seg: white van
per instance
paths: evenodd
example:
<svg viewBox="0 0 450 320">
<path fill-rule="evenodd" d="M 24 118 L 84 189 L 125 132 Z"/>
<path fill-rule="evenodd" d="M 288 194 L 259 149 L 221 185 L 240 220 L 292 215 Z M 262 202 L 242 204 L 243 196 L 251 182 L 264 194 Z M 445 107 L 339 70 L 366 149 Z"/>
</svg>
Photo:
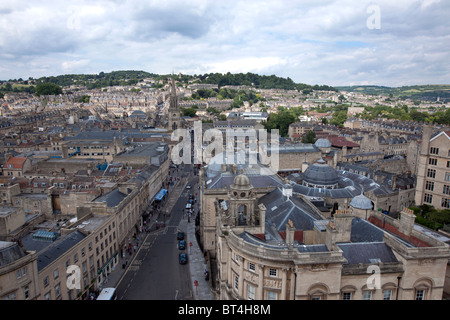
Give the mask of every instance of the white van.
<svg viewBox="0 0 450 320">
<path fill-rule="evenodd" d="M 96 300 L 117 300 L 116 288 L 103 288 Z"/>
</svg>

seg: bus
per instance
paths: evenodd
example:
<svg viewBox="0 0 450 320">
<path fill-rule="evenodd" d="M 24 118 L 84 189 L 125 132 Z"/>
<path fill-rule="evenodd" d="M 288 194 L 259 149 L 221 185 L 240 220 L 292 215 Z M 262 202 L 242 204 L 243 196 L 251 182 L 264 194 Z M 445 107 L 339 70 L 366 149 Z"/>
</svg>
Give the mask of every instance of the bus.
<svg viewBox="0 0 450 320">
<path fill-rule="evenodd" d="M 116 288 L 103 288 L 96 300 L 117 300 Z"/>
</svg>

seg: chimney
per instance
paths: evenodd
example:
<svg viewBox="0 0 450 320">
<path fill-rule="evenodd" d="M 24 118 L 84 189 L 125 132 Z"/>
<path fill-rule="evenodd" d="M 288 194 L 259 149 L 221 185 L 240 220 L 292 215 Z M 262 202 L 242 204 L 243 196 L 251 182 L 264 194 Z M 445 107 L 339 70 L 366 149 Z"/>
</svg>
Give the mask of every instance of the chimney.
<svg viewBox="0 0 450 320">
<path fill-rule="evenodd" d="M 347 154 L 347 146 L 343 146 L 342 151 L 342 155 L 344 158 Z"/>
<path fill-rule="evenodd" d="M 336 238 L 336 242 L 350 242 L 351 232 L 351 228 L 353 217 L 353 216 L 350 210 L 336 210 L 333 223 L 334 223 L 335 229 L 337 232 Z"/>
<path fill-rule="evenodd" d="M 392 179 L 392 190 L 395 190 L 396 189 L 397 179 L 397 175 L 395 174 L 393 174 Z"/>
<path fill-rule="evenodd" d="M 431 138 L 432 131 L 432 127 L 428 125 L 424 125 L 422 131 L 422 137 L 420 154 L 423 155 L 427 155 L 429 151 L 428 149 L 430 140 Z"/>
<path fill-rule="evenodd" d="M 282 193 L 286 198 L 286 200 L 289 200 L 292 196 L 292 186 L 289 184 L 284 184 L 282 189 Z"/>
<path fill-rule="evenodd" d="M 285 241 L 287 245 L 291 246 L 294 244 L 294 240 L 295 228 L 294 228 L 292 220 L 289 219 L 287 224 L 286 225 L 286 237 Z"/>
<path fill-rule="evenodd" d="M 407 208 L 403 208 L 400 215 L 399 226 L 399 231 L 404 234 L 408 236 L 410 235 L 413 229 L 415 221 L 416 216 L 415 216 L 413 211 L 412 210 Z"/>
</svg>

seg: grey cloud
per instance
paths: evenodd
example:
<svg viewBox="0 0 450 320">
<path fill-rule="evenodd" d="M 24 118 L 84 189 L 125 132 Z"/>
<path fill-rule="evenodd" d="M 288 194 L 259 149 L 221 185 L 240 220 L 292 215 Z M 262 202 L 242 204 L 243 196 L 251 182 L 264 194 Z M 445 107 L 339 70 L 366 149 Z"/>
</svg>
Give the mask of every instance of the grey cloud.
<svg viewBox="0 0 450 320">
<path fill-rule="evenodd" d="M 165 37 L 169 34 L 174 33 L 193 39 L 197 39 L 207 34 L 214 20 L 208 12 L 198 12 L 188 7 L 186 8 L 172 6 L 168 8 L 146 7 L 133 14 L 131 23 L 134 24 L 133 33 L 140 39 L 152 39 Z"/>
</svg>

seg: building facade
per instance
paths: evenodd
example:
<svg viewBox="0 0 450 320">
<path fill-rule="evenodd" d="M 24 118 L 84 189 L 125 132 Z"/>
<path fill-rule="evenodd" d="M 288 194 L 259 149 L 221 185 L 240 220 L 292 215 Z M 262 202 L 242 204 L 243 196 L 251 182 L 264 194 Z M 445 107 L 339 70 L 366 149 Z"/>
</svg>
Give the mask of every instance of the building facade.
<svg viewBox="0 0 450 320">
<path fill-rule="evenodd" d="M 442 131 L 437 134 L 432 135 L 432 127 L 424 126 L 423 135 L 418 162 L 417 175 L 417 185 L 416 189 L 415 202 L 417 206 L 425 204 L 434 206 L 437 209 L 450 209 L 450 131 Z"/>
<path fill-rule="evenodd" d="M 236 177 L 228 198 L 229 206 L 217 206 L 217 238 L 216 242 L 217 270 L 217 294 L 220 299 L 316 300 L 442 300 L 448 260 L 450 256 L 449 245 L 414 228 L 414 215 L 407 209 L 403 210 L 400 219 L 386 219 L 381 213 L 356 205 L 348 210 L 339 210 L 330 218 L 325 218 L 301 196 L 294 193 L 287 187 L 278 188 L 255 201 L 253 207 L 246 205 L 249 200 L 248 195 L 252 190 L 252 184 L 244 177 Z M 253 218 L 242 224 L 242 219 L 236 219 L 242 212 Z M 253 208 L 253 212 L 234 210 L 241 207 Z M 245 191 L 245 195 L 239 196 L 240 191 Z M 235 197 L 233 191 L 239 192 Z"/>
</svg>

